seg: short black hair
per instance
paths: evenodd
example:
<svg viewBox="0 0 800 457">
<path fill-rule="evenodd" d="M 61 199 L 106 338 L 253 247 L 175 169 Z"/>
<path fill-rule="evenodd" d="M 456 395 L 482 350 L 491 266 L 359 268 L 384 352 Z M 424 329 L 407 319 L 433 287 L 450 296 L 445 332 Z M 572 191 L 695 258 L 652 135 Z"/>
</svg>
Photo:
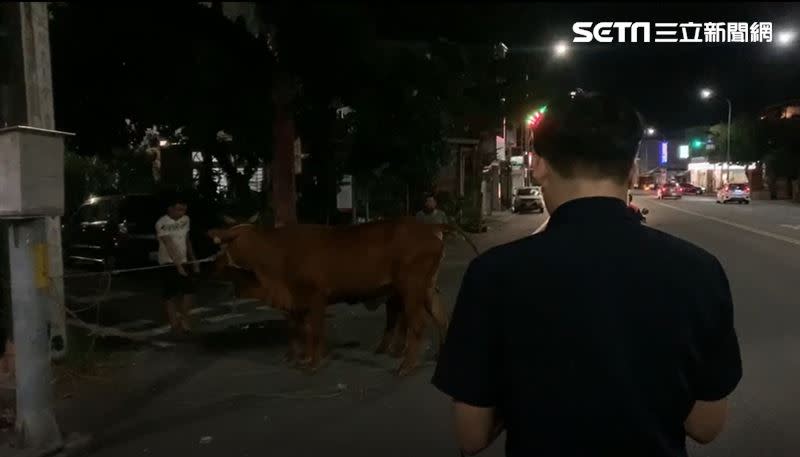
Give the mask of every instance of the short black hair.
<svg viewBox="0 0 800 457">
<path fill-rule="evenodd" d="M 167 207 L 172 207 L 180 204 L 183 205 L 188 205 L 188 201 L 182 194 L 178 193 L 171 193 L 166 196 L 165 202 Z"/>
<path fill-rule="evenodd" d="M 559 98 L 548 103 L 546 111 L 534 132 L 534 148 L 536 153 L 547 160 L 557 173 L 567 178 L 580 175 L 595 178 L 611 178 L 621 183 L 627 181 L 642 135 L 642 123 L 640 114 L 628 103 L 620 99 L 594 92 L 580 92 L 572 96 Z"/>
</svg>

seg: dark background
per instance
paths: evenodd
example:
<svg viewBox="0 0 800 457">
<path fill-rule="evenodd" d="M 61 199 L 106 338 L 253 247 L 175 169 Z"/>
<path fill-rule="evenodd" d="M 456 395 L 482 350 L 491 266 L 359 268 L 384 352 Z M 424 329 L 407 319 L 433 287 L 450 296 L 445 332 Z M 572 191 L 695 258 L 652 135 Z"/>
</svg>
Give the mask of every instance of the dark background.
<svg viewBox="0 0 800 457">
<path fill-rule="evenodd" d="M 560 82 L 566 88 L 570 86 L 616 93 L 630 98 L 639 108 L 649 123 L 665 129 L 720 122 L 727 116 L 725 102 L 721 98 L 712 103 L 704 103 L 698 99 L 698 88 L 707 85 L 732 99 L 734 113 L 754 113 L 767 105 L 800 95 L 800 74 L 798 42 L 784 49 L 773 43 L 734 43 L 712 44 L 651 43 L 635 44 L 608 43 L 573 44 L 569 58 L 556 63 L 551 57 L 552 44 L 558 40 L 572 41 L 572 23 L 577 21 L 722 22 L 773 22 L 774 39 L 780 29 L 800 27 L 800 5 L 791 3 L 652 4 L 648 3 L 562 4 L 459 4 L 451 3 L 432 5 L 415 4 L 372 7 L 377 32 L 381 37 L 397 39 L 432 39 L 443 37 L 466 43 L 504 42 L 509 48 L 509 53 L 529 53 L 533 59 L 535 72 Z"/>
</svg>

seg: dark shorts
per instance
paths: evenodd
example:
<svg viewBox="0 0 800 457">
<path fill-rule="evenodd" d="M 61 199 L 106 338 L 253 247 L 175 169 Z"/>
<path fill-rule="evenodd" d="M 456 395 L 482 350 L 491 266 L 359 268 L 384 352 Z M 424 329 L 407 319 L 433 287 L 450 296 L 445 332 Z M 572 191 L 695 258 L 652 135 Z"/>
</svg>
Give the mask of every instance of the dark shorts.
<svg viewBox="0 0 800 457">
<path fill-rule="evenodd" d="M 188 277 L 182 275 L 178 272 L 176 267 L 169 268 L 165 268 L 162 273 L 163 283 L 163 298 L 167 300 L 181 296 L 194 294 L 196 290 L 194 280 L 191 275 L 191 267 L 187 265 L 183 267 L 189 275 Z"/>
</svg>

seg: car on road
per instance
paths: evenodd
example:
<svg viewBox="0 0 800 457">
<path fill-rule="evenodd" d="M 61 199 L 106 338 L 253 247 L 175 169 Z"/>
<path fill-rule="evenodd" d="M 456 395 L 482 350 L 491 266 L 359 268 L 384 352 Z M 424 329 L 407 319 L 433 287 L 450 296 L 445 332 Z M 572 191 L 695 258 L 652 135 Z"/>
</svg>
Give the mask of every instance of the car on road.
<svg viewBox="0 0 800 457">
<path fill-rule="evenodd" d="M 544 213 L 544 204 L 540 186 L 531 186 L 527 187 L 521 187 L 514 190 L 512 201 L 512 212 L 517 213 L 528 211 L 536 211 L 540 213 Z"/>
<path fill-rule="evenodd" d="M 669 182 L 662 185 L 658 187 L 657 192 L 657 199 L 673 198 L 678 199 L 682 198 L 683 193 L 680 185 L 675 182 Z"/>
<path fill-rule="evenodd" d="M 680 185 L 683 195 L 701 195 L 706 191 L 702 187 L 694 185 L 690 183 L 684 183 Z"/>
<path fill-rule="evenodd" d="M 155 195 L 143 194 L 130 194 L 95 197 L 89 199 L 74 213 L 65 226 L 66 261 L 71 264 L 92 264 L 111 269 L 119 265 L 140 266 L 157 262 L 158 242 L 155 235 L 155 222 L 165 212 Z"/>
<path fill-rule="evenodd" d="M 745 184 L 730 183 L 723 186 L 717 193 L 717 203 L 725 204 L 729 202 L 734 202 L 749 204 L 751 199 L 751 194 L 749 185 Z"/>
</svg>

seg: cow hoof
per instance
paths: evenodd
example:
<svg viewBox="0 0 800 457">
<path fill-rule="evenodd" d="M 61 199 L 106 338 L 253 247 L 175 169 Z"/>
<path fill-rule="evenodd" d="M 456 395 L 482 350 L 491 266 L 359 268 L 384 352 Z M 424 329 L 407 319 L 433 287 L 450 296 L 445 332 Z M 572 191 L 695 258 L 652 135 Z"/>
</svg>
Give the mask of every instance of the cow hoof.
<svg viewBox="0 0 800 457">
<path fill-rule="evenodd" d="M 288 365 L 292 365 L 296 363 L 297 361 L 295 355 L 290 353 L 288 353 L 284 355 L 283 359 L 283 363 Z"/>
<path fill-rule="evenodd" d="M 398 358 L 403 357 L 405 352 L 405 348 L 404 346 L 394 345 L 390 345 L 388 349 L 388 353 L 391 357 Z"/>
<path fill-rule="evenodd" d="M 396 376 L 401 377 L 406 377 L 413 373 L 414 369 L 413 368 L 405 367 L 400 367 L 395 371 Z"/>
<path fill-rule="evenodd" d="M 374 353 L 377 354 L 383 354 L 387 353 L 388 347 L 387 343 L 382 342 L 375 348 Z"/>
</svg>

